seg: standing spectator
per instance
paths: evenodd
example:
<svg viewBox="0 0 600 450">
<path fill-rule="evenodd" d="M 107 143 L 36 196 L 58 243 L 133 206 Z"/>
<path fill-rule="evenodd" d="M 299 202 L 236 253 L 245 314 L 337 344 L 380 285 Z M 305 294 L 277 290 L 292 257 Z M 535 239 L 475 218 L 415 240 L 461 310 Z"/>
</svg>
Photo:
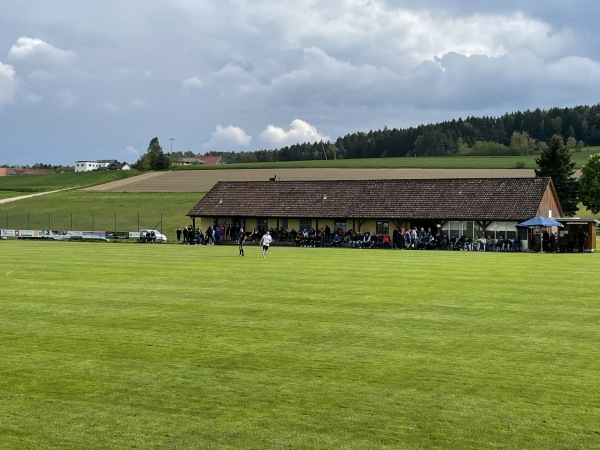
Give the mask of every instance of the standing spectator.
<svg viewBox="0 0 600 450">
<path fill-rule="evenodd" d="M 324 247 L 325 245 L 326 233 L 324 229 L 322 227 L 319 233 L 319 245 L 320 247 Z"/>
<path fill-rule="evenodd" d="M 392 241 L 393 247 L 394 249 L 398 249 L 399 245 L 399 241 L 400 231 L 398 227 L 396 227 L 393 232 L 392 237 Z"/>
<path fill-rule="evenodd" d="M 180 241 L 182 232 L 180 227 L 178 227 L 176 233 L 178 244 Z"/>
<path fill-rule="evenodd" d="M 183 243 L 187 245 L 188 243 L 188 228 L 186 227 L 184 227 L 182 231 L 183 237 Z"/>
<path fill-rule="evenodd" d="M 542 245 L 544 253 L 545 252 L 549 252 L 550 236 L 547 230 L 544 230 L 542 234 L 543 240 Z"/>
<path fill-rule="evenodd" d="M 221 232 L 221 227 L 217 226 L 215 226 L 214 231 L 214 241 L 217 246 L 220 242 Z"/>
<path fill-rule="evenodd" d="M 578 235 L 578 252 L 583 254 L 585 246 L 587 238 L 587 233 L 582 229 L 580 229 Z"/>
</svg>

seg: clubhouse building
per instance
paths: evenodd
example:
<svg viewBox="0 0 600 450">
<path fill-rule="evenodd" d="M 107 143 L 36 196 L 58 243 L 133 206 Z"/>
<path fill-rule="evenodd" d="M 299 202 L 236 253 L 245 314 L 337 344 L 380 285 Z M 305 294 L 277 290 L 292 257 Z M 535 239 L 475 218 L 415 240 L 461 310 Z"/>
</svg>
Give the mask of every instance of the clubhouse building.
<svg viewBox="0 0 600 450">
<path fill-rule="evenodd" d="M 471 237 L 486 236 L 515 239 L 528 231 L 515 228 L 518 223 L 538 215 L 557 218 L 563 215 L 551 178 L 535 178 L 482 178 L 414 179 L 342 180 L 314 181 L 238 181 L 218 182 L 188 213 L 194 227 L 206 228 L 215 224 L 228 223 L 243 226 L 246 230 L 259 229 L 319 229 L 328 227 L 332 230 L 339 230 L 380 234 L 391 233 L 396 228 L 423 227 L 438 235 Z"/>
</svg>

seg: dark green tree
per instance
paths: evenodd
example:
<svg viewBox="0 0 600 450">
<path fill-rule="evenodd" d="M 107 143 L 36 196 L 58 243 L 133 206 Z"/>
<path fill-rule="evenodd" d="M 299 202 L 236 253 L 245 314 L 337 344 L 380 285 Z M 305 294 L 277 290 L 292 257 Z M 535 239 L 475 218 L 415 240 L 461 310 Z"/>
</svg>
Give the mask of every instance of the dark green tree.
<svg viewBox="0 0 600 450">
<path fill-rule="evenodd" d="M 600 154 L 595 154 L 590 156 L 590 158 L 582 168 L 579 180 L 579 199 L 586 208 L 594 214 L 600 213 Z"/>
<path fill-rule="evenodd" d="M 535 171 L 536 177 L 551 177 L 553 182 L 564 214 L 571 217 L 578 209 L 578 184 L 577 179 L 573 177 L 575 170 L 575 163 L 571 161 L 571 155 L 565 145 L 561 135 L 555 133 L 552 137 L 547 148 L 541 152 L 540 157 L 536 159 L 538 167 Z"/>
<path fill-rule="evenodd" d="M 164 153 L 157 137 L 154 137 L 150 142 L 146 153 L 142 155 L 135 165 L 135 168 L 139 170 L 165 170 L 170 168 L 171 162 L 169 157 Z"/>
</svg>

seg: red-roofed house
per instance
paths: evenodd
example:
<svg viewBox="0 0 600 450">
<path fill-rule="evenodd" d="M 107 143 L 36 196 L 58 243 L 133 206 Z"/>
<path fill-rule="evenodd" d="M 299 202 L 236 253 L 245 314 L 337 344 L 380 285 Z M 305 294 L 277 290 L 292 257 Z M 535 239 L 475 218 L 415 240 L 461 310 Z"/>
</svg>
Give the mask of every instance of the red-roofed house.
<svg viewBox="0 0 600 450">
<path fill-rule="evenodd" d="M 170 162 L 174 165 L 212 165 L 221 164 L 222 156 L 197 156 L 195 157 L 191 157 L 175 158 Z"/>
</svg>

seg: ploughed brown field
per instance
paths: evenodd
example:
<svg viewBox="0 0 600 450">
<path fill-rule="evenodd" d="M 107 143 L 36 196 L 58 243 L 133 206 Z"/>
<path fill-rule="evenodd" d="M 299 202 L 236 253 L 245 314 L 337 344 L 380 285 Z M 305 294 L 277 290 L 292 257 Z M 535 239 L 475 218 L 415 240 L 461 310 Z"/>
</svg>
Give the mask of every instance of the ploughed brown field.
<svg viewBox="0 0 600 450">
<path fill-rule="evenodd" d="M 159 172 L 146 173 L 138 176 L 93 187 L 86 189 L 92 191 L 127 192 L 208 192 L 217 181 L 268 181 L 275 177 L 279 181 L 318 180 L 394 179 L 455 178 L 471 178 L 486 177 L 490 178 L 527 177 L 535 177 L 534 170 L 517 169 L 380 169 L 317 168 L 313 169 L 255 169 L 195 170 Z"/>
</svg>

